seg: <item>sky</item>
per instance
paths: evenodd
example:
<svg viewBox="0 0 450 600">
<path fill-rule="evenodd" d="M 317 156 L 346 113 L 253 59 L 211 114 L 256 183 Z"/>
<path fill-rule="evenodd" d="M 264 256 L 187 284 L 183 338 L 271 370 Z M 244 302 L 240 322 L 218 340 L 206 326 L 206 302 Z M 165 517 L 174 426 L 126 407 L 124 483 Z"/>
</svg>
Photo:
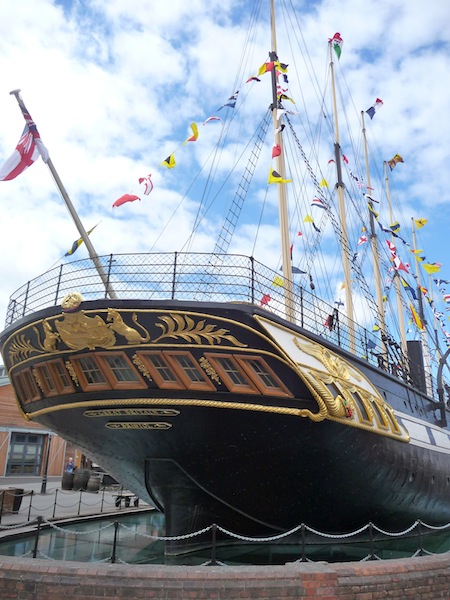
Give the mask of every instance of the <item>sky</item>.
<svg viewBox="0 0 450 600">
<path fill-rule="evenodd" d="M 170 0 L 2 0 L 0 10 L 0 163 L 7 159 L 17 145 L 24 123 L 12 91 L 18 89 L 38 128 L 55 167 L 86 229 L 100 223 L 91 236 L 97 254 L 181 250 L 188 237 L 197 212 L 198 196 L 191 194 L 182 202 L 190 180 L 212 148 L 218 134 L 217 123 L 203 129 L 194 147 L 180 145 L 190 134 L 190 122 L 202 123 L 265 62 L 270 45 L 266 43 L 267 19 L 262 19 L 250 52 L 251 62 L 241 67 L 241 80 L 235 79 L 251 16 L 251 0 Z M 406 162 L 395 169 L 394 197 L 401 203 L 403 218 L 428 218 L 419 238 L 429 260 L 443 262 L 441 276 L 450 279 L 447 242 L 450 231 L 450 197 L 448 175 L 450 160 L 450 85 L 450 5 L 447 0 L 396 2 L 382 0 L 370 5 L 364 0 L 298 0 L 280 5 L 293 4 L 312 63 L 325 67 L 327 39 L 339 31 L 345 43 L 339 64 L 357 110 L 368 108 L 378 96 L 384 104 L 369 124 L 376 148 L 388 158 L 399 152 Z M 21 285 L 68 259 L 62 257 L 79 235 L 45 165 L 40 159 L 14 180 L 0 183 L 0 323 L 4 322 L 9 296 Z M 196 251 L 209 251 L 224 214 L 219 210 L 211 213 L 196 238 Z M 249 216 L 237 234 L 237 250 L 249 253 L 252 247 L 245 243 L 257 225 Z M 141 200 L 113 209 L 112 203 L 124 193 L 140 194 Z M 170 171 L 159 165 L 176 148 L 180 167 Z M 152 173 L 154 190 L 144 197 L 138 179 Z M 260 90 L 248 101 L 255 114 L 258 101 L 267 102 Z M 295 64 L 287 43 L 283 49 L 283 61 Z M 86 258 L 87 252 L 83 244 L 71 260 Z M 231 150 L 223 155 L 222 170 L 233 159 Z M 275 256 L 277 249 L 268 241 L 266 253 Z M 263 1 L 264 14 L 268 11 L 268 0 Z M 299 89 L 298 98 L 308 92 Z"/>
</svg>

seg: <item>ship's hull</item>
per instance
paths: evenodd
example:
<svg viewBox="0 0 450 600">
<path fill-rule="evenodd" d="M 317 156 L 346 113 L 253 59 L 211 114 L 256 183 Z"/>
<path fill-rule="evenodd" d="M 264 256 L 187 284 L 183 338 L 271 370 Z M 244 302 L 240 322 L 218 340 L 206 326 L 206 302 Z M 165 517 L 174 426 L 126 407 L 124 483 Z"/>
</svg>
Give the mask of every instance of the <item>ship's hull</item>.
<svg viewBox="0 0 450 600">
<path fill-rule="evenodd" d="M 251 305 L 104 300 L 88 302 L 66 312 L 57 306 L 24 318 L 2 334 L 3 357 L 24 413 L 78 446 L 118 480 L 141 497 L 152 501 L 165 512 L 166 536 L 191 534 L 214 523 L 242 537 L 275 535 L 303 523 L 323 532 L 339 533 L 352 531 L 371 521 L 383 529 L 399 530 L 419 519 L 436 526 L 450 521 L 450 432 L 436 423 L 437 404 L 398 380 L 313 335 Z M 167 553 L 180 553 L 207 541 L 211 533 L 168 543 Z M 35 379 L 36 390 L 27 391 L 30 377 Z M 59 380 L 61 367 L 67 377 Z M 45 379 L 55 377 L 54 387 Z"/>
</svg>

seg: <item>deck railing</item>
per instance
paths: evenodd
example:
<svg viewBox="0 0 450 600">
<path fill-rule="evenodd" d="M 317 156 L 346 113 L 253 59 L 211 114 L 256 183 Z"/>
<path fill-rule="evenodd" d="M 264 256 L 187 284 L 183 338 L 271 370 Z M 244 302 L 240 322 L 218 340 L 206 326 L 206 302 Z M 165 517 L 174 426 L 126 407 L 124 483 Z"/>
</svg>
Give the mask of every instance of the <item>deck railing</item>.
<svg viewBox="0 0 450 600">
<path fill-rule="evenodd" d="M 10 299 L 6 319 L 6 328 L 28 314 L 51 306 L 58 305 L 69 292 L 79 291 L 85 300 L 108 298 L 108 291 L 112 289 L 117 299 L 156 300 L 205 301 L 229 303 L 241 302 L 259 305 L 284 318 L 287 288 L 292 287 L 292 301 L 295 323 L 305 329 L 329 340 L 346 350 L 352 349 L 347 318 L 343 312 L 319 298 L 302 285 L 303 274 L 289 286 L 284 286 L 282 273 L 274 271 L 250 257 L 239 255 L 184 253 L 170 253 L 114 254 L 98 257 L 107 280 L 100 276 L 94 261 L 86 259 L 63 264 L 30 281 L 15 292 Z M 374 365 L 380 366 L 398 377 L 407 379 L 408 369 L 398 345 L 385 335 L 383 349 L 378 337 L 361 326 L 354 323 L 356 354 Z"/>
</svg>

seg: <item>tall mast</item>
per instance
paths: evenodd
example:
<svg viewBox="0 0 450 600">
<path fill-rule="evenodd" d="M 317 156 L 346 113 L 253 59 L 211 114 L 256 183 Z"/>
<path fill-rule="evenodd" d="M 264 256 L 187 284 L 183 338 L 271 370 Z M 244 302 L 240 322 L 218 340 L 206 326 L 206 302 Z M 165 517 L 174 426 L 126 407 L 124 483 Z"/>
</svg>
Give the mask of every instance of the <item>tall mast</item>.
<svg viewBox="0 0 450 600">
<path fill-rule="evenodd" d="M 354 316 L 353 299 L 351 285 L 351 274 L 349 258 L 349 247 L 346 216 L 344 197 L 344 184 L 342 178 L 342 169 L 339 127 L 337 111 L 336 95 L 334 73 L 334 66 L 332 52 L 332 42 L 329 43 L 330 57 L 330 64 L 333 104 L 335 131 L 335 142 L 334 147 L 337 172 L 337 191 L 338 199 L 339 217 L 342 240 L 341 247 L 342 261 L 344 273 L 344 281 L 349 341 L 350 351 L 355 352 L 356 348 L 355 343 Z"/>
<path fill-rule="evenodd" d="M 379 258 L 378 251 L 378 239 L 375 228 L 375 221 L 373 211 L 370 209 L 370 236 L 376 292 L 377 310 L 377 316 L 381 333 L 381 344 L 383 351 L 383 356 L 387 358 L 387 349 L 383 338 L 386 336 L 386 329 L 385 316 L 383 302 L 383 295 L 381 282 Z M 361 112 L 362 124 L 362 130 L 364 146 L 366 169 L 367 184 L 369 188 L 371 187 L 370 170 L 369 165 L 367 143 L 365 124 L 364 117 L 364 111 Z M 373 203 L 369 198 L 368 202 L 373 210 Z"/>
<path fill-rule="evenodd" d="M 290 253 L 290 248 L 286 183 L 277 183 L 278 199 L 282 254 L 282 264 L 284 284 L 286 319 L 294 322 L 294 311 L 292 277 L 292 269 Z M 276 68 L 274 67 L 271 72 L 272 78 L 272 107 L 273 121 L 275 144 L 279 145 L 281 149 L 281 153 L 276 159 L 276 169 L 282 179 L 285 179 L 285 164 L 282 137 L 282 132 L 277 130 L 279 124 L 277 116 L 278 110 L 277 79 Z M 272 49 L 269 55 L 271 61 L 278 61 L 274 4 L 274 0 L 271 0 L 271 39 Z"/>
<path fill-rule="evenodd" d="M 401 294 L 400 275 L 397 270 L 393 278 L 395 287 L 397 306 L 397 313 L 399 325 L 401 345 L 403 356 L 407 356 L 408 352 L 407 348 L 406 335 L 403 306 L 401 299 Z M 390 222 L 393 224 L 394 220 L 392 208 L 389 183 L 387 167 L 387 162 L 384 160 L 384 168 L 386 189 L 390 218 Z M 392 235 L 392 243 L 395 243 L 395 239 Z"/>
</svg>

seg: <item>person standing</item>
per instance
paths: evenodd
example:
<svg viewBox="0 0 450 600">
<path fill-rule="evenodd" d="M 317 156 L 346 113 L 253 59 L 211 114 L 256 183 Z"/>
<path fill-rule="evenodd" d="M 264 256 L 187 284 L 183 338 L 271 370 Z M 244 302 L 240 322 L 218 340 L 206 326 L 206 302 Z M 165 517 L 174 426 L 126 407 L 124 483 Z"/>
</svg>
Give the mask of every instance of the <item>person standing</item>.
<svg viewBox="0 0 450 600">
<path fill-rule="evenodd" d="M 74 462 L 72 457 L 70 457 L 68 462 L 66 466 L 66 472 L 69 473 L 73 473 L 75 466 Z"/>
</svg>

